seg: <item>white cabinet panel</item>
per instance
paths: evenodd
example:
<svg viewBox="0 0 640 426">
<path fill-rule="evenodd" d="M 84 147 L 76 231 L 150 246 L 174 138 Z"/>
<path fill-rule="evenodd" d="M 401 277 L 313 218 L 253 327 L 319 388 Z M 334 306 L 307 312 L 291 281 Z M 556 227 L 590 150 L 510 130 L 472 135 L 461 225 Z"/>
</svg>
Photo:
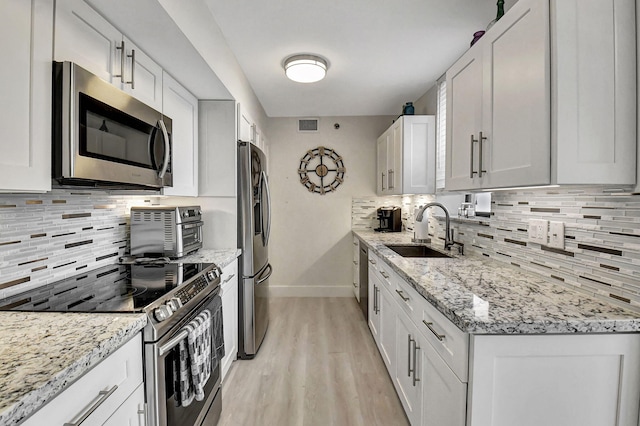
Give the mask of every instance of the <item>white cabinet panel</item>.
<svg viewBox="0 0 640 426">
<path fill-rule="evenodd" d="M 360 263 L 359 265 L 360 259 L 359 255 L 360 253 L 360 243 L 358 238 L 354 236 L 353 239 L 353 250 L 352 248 L 353 256 L 353 287 L 354 295 L 357 301 L 360 302 L 360 279 L 359 275 Z"/>
<path fill-rule="evenodd" d="M 379 294 L 379 298 L 378 302 L 380 306 L 380 330 L 379 349 L 388 370 L 392 371 L 396 363 L 396 332 L 395 325 L 397 313 L 397 308 L 393 296 L 390 292 L 386 284 L 382 283 Z"/>
<path fill-rule="evenodd" d="M 370 264 L 369 269 L 368 305 L 368 324 L 373 337 L 377 345 L 379 345 L 380 335 L 380 309 L 379 304 L 381 285 L 377 276 L 376 276 L 372 266 Z"/>
<path fill-rule="evenodd" d="M 0 161 L 0 191 L 48 191 L 51 187 L 51 94 L 53 19 L 53 4 L 49 1 L 39 0 L 25 1 L 1 0 L 0 4 L 3 12 L 0 16 L 0 36 L 2 41 L 4 66 L 0 69 L 0 89 L 3 99 L 0 116 L 0 150 L 2 154 Z"/>
<path fill-rule="evenodd" d="M 138 387 L 116 411 L 102 426 L 147 426 L 146 417 L 147 416 L 145 403 L 144 384 L 140 384 Z"/>
<path fill-rule="evenodd" d="M 221 363 L 221 375 L 223 383 L 232 363 L 237 357 L 238 327 L 238 276 L 237 259 L 231 264 L 226 266 L 222 271 L 222 282 L 221 287 L 222 291 L 223 327 L 225 350 L 225 355 Z"/>
<path fill-rule="evenodd" d="M 636 379 L 640 373 L 640 340 L 636 334 L 594 335 L 552 336 L 473 336 L 473 371 L 470 377 L 471 400 L 470 422 L 471 426 L 537 426 L 541 425 L 560 426 L 636 426 L 638 417 L 638 402 L 640 398 L 640 382 Z"/>
<path fill-rule="evenodd" d="M 451 371 L 426 340 L 420 338 L 419 365 L 418 369 L 422 387 L 422 426 L 465 426 L 466 418 L 467 385 L 459 380 L 457 376 Z"/>
<path fill-rule="evenodd" d="M 394 379 L 399 398 L 412 425 L 417 425 L 421 423 L 422 408 L 422 392 L 421 379 L 416 375 L 419 368 L 419 363 L 417 356 L 420 350 L 418 339 L 418 334 L 413 324 L 407 316 L 400 314 L 396 316 L 395 325 L 396 331 L 395 335 L 396 339 L 396 364 L 392 376 Z"/>
<path fill-rule="evenodd" d="M 163 111 L 163 69 L 147 55 L 128 38 L 123 37 L 125 49 L 125 68 L 123 90 L 155 109 L 159 111 Z"/>
<path fill-rule="evenodd" d="M 378 195 L 422 194 L 435 192 L 435 116 L 418 115 L 416 116 L 402 116 L 391 125 L 377 140 L 377 165 L 376 186 Z"/>
<path fill-rule="evenodd" d="M 56 0 L 54 57 L 56 61 L 69 61 L 74 62 L 84 68 L 103 79 L 120 87 L 121 82 L 125 77 L 120 75 L 125 66 L 121 60 L 123 56 L 117 47 L 121 47 L 123 38 L 121 32 L 108 22 L 92 8 L 82 0 Z"/>
<path fill-rule="evenodd" d="M 547 1 L 532 1 L 512 8 L 509 14 L 495 24 L 483 39 L 483 120 L 481 130 L 487 139 L 478 142 L 483 150 L 482 165 L 478 157 L 478 167 L 487 171 L 482 186 L 495 187 L 550 184 L 550 93 L 549 13 Z"/>
<path fill-rule="evenodd" d="M 173 145 L 172 160 L 173 187 L 163 189 L 163 195 L 198 196 L 198 101 L 194 96 L 169 75 L 165 73 L 163 77 L 163 103 L 162 108 L 163 114 L 172 119 L 172 141 Z"/>
<path fill-rule="evenodd" d="M 554 106 L 557 112 L 553 117 L 557 141 L 557 183 L 617 183 L 621 184 L 634 183 L 636 162 L 635 157 L 636 145 L 628 141 L 636 141 L 636 91 L 635 36 L 636 26 L 634 10 L 635 0 L 552 0 L 552 23 L 558 30 L 558 37 L 552 39 L 552 61 L 555 65 L 555 86 Z"/>
<path fill-rule="evenodd" d="M 236 109 L 235 102 L 231 100 L 223 100 L 219 101 L 199 101 L 199 196 L 236 197 L 237 142 L 236 133 Z"/>
</svg>

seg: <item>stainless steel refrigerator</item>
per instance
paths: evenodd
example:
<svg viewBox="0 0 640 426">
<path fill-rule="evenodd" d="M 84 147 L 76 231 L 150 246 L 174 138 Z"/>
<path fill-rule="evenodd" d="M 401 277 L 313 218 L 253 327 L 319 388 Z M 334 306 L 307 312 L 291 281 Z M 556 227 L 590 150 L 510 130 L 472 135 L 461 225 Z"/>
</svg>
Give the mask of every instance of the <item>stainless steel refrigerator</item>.
<svg viewBox="0 0 640 426">
<path fill-rule="evenodd" d="M 272 268 L 269 262 L 268 247 L 271 225 L 271 212 L 270 197 L 266 167 L 266 157 L 258 147 L 248 142 L 238 141 L 238 240 L 242 253 L 239 260 L 239 347 L 238 356 L 243 359 L 250 359 L 255 356 L 265 336 L 269 321 L 269 278 L 272 272 Z"/>
</svg>

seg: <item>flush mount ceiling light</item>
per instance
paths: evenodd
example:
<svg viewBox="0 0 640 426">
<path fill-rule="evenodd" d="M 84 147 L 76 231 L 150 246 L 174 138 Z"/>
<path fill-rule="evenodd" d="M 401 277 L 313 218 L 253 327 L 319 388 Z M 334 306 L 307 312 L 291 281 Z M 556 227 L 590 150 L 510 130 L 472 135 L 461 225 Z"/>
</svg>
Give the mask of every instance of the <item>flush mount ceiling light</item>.
<svg viewBox="0 0 640 426">
<path fill-rule="evenodd" d="M 285 73 L 288 78 L 296 82 L 305 83 L 311 83 L 319 81 L 325 77 L 327 69 L 327 61 L 319 56 L 306 54 L 304 55 L 295 55 L 285 59 L 284 64 Z"/>
</svg>

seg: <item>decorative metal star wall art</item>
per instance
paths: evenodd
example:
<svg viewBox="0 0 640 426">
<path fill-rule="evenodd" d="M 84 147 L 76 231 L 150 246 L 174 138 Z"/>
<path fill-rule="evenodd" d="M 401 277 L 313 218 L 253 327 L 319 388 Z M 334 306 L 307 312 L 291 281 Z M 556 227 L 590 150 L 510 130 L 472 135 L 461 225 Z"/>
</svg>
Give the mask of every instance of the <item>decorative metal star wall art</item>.
<svg viewBox="0 0 640 426">
<path fill-rule="evenodd" d="M 307 188 L 309 192 L 316 193 L 323 195 L 336 190 L 340 184 L 344 182 L 344 175 L 346 171 L 342 157 L 333 149 L 320 146 L 306 152 L 300 161 L 300 165 L 298 171 L 301 183 Z"/>
</svg>

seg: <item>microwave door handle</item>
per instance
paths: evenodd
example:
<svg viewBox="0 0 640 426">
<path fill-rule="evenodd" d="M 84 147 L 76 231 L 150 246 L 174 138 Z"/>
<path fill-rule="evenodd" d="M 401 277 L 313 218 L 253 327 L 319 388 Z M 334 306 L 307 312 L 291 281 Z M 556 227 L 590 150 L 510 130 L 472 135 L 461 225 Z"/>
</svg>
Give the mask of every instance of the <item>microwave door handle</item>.
<svg viewBox="0 0 640 426">
<path fill-rule="evenodd" d="M 164 122 L 161 118 L 158 123 L 162 132 L 164 140 L 165 148 L 164 158 L 162 167 L 158 174 L 159 179 L 163 179 L 168 167 L 170 155 L 170 145 L 169 136 Z"/>
<path fill-rule="evenodd" d="M 262 185 L 264 185 L 266 196 L 267 217 L 266 220 L 265 240 L 264 244 L 267 245 L 269 240 L 271 227 L 271 200 L 269 187 L 266 173 L 262 170 Z M 265 217 L 262 221 L 264 222 Z"/>
</svg>

